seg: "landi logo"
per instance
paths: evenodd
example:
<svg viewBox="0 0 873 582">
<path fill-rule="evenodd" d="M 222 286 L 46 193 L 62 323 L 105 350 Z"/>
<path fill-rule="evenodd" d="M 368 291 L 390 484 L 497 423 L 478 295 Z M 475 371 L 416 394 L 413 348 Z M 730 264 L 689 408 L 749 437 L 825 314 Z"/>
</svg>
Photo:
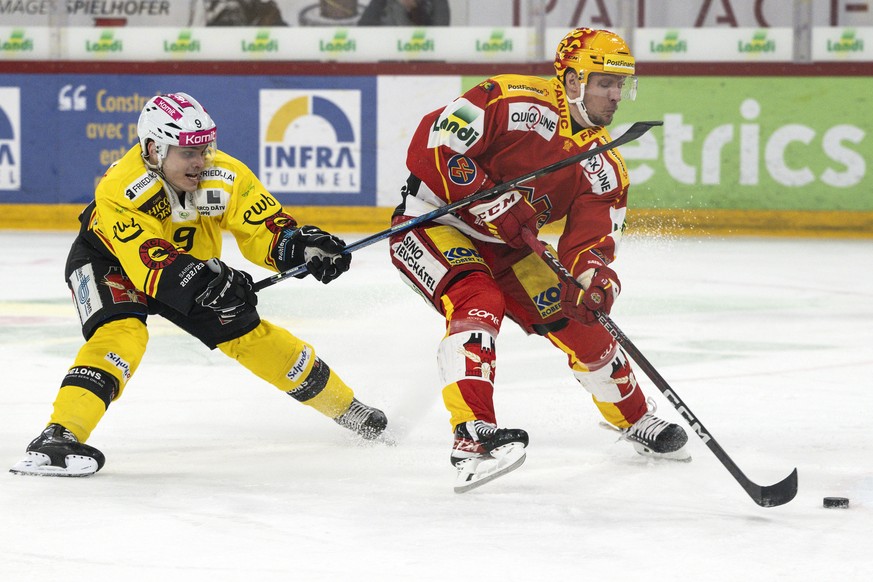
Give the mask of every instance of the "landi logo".
<svg viewBox="0 0 873 582">
<path fill-rule="evenodd" d="M 102 32 L 98 41 L 94 42 L 86 40 L 85 48 L 87 52 L 104 53 L 119 52 L 123 52 L 123 45 L 122 40 L 115 38 L 115 32 L 111 30 L 106 30 Z"/>
<path fill-rule="evenodd" d="M 241 41 L 242 45 L 242 52 L 248 52 L 264 53 L 271 52 L 278 52 L 279 48 L 278 40 L 270 37 L 270 32 L 267 30 L 261 30 L 257 32 L 254 40 L 250 42 L 245 40 Z"/>
<path fill-rule="evenodd" d="M 14 29 L 8 39 L 4 39 L 0 38 L 0 49 L 4 52 L 28 52 L 33 51 L 34 47 L 33 40 L 25 37 L 25 31 L 22 29 Z"/>
<path fill-rule="evenodd" d="M 845 54 L 855 52 L 864 52 L 864 44 L 862 39 L 856 37 L 856 29 L 847 29 L 842 32 L 839 40 L 835 41 L 831 40 L 827 40 L 827 51 L 831 53 Z"/>
<path fill-rule="evenodd" d="M 501 29 L 493 30 L 489 39 L 486 41 L 477 40 L 475 48 L 477 52 L 493 53 L 498 52 L 512 52 L 513 48 L 513 44 L 512 40 L 508 38 L 504 38 L 505 32 Z"/>
<path fill-rule="evenodd" d="M 650 48 L 651 52 L 656 53 L 668 54 L 675 53 L 685 53 L 688 51 L 687 42 L 679 38 L 679 31 L 671 30 L 666 33 L 663 42 L 659 43 L 652 41 L 650 44 Z"/>
<path fill-rule="evenodd" d="M 351 53 L 356 52 L 356 41 L 349 37 L 348 30 L 344 29 L 337 29 L 331 39 L 327 41 L 319 40 L 319 51 L 330 53 Z"/>
<path fill-rule="evenodd" d="M 768 53 L 776 51 L 776 44 L 774 40 L 767 38 L 767 32 L 764 30 L 760 30 L 755 32 L 750 42 L 738 41 L 738 52 L 743 53 Z"/>
<path fill-rule="evenodd" d="M 433 52 L 435 49 L 435 42 L 432 38 L 428 38 L 425 30 L 419 29 L 414 31 L 412 37 L 407 41 L 405 41 L 398 39 L 397 44 L 397 48 L 398 52 L 411 52 L 415 53 L 428 52 Z"/>
<path fill-rule="evenodd" d="M 361 90 L 264 90 L 260 91 L 260 176 L 265 186 L 272 192 L 298 193 L 303 192 L 334 193 L 360 192 L 361 187 L 361 169 L 363 165 L 361 141 L 362 113 Z"/>
<path fill-rule="evenodd" d="M 20 156 L 21 146 L 20 97 L 20 91 L 18 87 L 0 87 L 0 191 L 7 190 L 20 190 L 21 160 Z"/>
<path fill-rule="evenodd" d="M 199 53 L 201 50 L 201 46 L 200 41 L 193 38 L 191 30 L 182 30 L 175 41 L 170 41 L 164 40 L 163 47 L 163 51 L 167 53 L 177 54 L 182 53 Z"/>
</svg>

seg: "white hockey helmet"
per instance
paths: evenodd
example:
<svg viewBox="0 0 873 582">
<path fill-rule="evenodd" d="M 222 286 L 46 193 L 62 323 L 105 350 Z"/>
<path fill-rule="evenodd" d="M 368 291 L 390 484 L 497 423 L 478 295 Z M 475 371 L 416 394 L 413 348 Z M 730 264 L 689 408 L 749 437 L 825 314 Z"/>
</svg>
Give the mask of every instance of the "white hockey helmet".
<svg viewBox="0 0 873 582">
<path fill-rule="evenodd" d="M 139 140 L 147 165 L 153 169 L 160 170 L 169 150 L 169 146 L 189 147 L 208 145 L 206 155 L 210 157 L 214 155 L 216 140 L 216 124 L 199 102 L 188 94 L 179 92 L 155 96 L 146 103 L 139 117 L 137 128 Z M 153 167 L 148 161 L 148 148 L 146 143 L 150 140 L 155 142 L 158 160 L 157 166 Z"/>
</svg>

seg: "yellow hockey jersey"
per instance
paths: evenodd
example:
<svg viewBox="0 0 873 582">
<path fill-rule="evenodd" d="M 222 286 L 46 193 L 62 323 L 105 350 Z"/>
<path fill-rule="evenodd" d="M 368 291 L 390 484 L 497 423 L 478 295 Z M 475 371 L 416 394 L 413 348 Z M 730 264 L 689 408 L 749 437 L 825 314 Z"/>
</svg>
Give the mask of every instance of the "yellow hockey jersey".
<svg viewBox="0 0 873 582">
<path fill-rule="evenodd" d="M 83 231 L 94 246 L 117 258 L 127 275 L 139 290 L 185 314 L 189 313 L 196 297 L 214 275 L 202 262 L 221 255 L 223 229 L 232 233 L 243 255 L 253 263 L 277 271 L 281 266 L 276 264 L 274 251 L 284 229 L 296 227 L 296 223 L 245 164 L 221 151 L 216 152 L 213 164 L 202 171 L 198 189 L 188 193 L 178 193 L 159 175 L 146 167 L 141 155 L 141 147 L 137 144 L 108 169 L 96 188 L 95 199 L 82 215 Z"/>
</svg>

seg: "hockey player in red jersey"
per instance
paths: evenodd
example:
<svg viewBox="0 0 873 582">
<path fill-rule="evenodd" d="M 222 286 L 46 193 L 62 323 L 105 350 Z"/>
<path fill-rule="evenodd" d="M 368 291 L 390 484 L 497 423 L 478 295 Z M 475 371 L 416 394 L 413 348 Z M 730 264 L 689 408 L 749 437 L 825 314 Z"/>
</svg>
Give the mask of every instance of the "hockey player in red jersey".
<svg viewBox="0 0 873 582">
<path fill-rule="evenodd" d="M 161 315 L 208 346 L 221 351 L 264 380 L 365 438 L 376 438 L 387 426 L 385 414 L 356 400 L 352 391 L 306 342 L 259 317 L 251 276 L 220 261 L 222 230 L 232 233 L 243 255 L 252 263 L 280 272 L 305 264 L 310 275 L 327 284 L 349 269 L 351 255 L 343 253 L 344 241 L 314 226 L 299 226 L 245 164 L 216 148 L 216 125 L 200 103 L 185 92 L 155 96 L 145 104 L 138 122 L 138 143 L 107 171 L 96 188 L 94 201 L 80 214 L 81 229 L 70 250 L 65 275 L 79 313 L 85 343 L 61 384 L 47 428 L 27 446 L 26 457 L 10 469 L 17 474 L 84 477 L 100 470 L 105 460 L 101 451 L 85 443 L 111 403 L 119 398 L 140 364 L 148 339 L 146 320 L 151 315 Z"/>
<path fill-rule="evenodd" d="M 602 416 L 644 455 L 687 460 L 685 430 L 652 414 L 626 356 L 595 316 L 596 310 L 608 314 L 621 288 L 617 273 L 611 268 L 623 230 L 629 185 L 627 169 L 619 151 L 611 150 L 577 164 L 526 182 L 521 186 L 391 237 L 390 254 L 403 279 L 446 318 L 446 333 L 437 351 L 444 398 L 455 437 L 450 459 L 458 471 L 455 490 L 461 493 L 517 468 L 524 460 L 529 437 L 523 429 L 498 428 L 492 397 L 496 366 L 496 339 L 506 316 L 530 334 L 543 336 L 566 355 L 574 377 L 590 393 Z M 571 31 L 558 45 L 554 63 L 556 76 L 547 80 L 532 76 L 500 75 L 485 80 L 446 106 L 425 116 L 413 136 L 406 158 L 410 175 L 393 218 L 394 225 L 611 141 L 607 129 L 622 99 L 636 98 L 635 61 L 623 39 L 610 31 L 582 28 Z M 567 219 L 558 244 L 558 256 L 586 290 L 560 285 L 555 273 L 522 241 L 522 228 L 537 232 L 543 225 Z"/>
</svg>

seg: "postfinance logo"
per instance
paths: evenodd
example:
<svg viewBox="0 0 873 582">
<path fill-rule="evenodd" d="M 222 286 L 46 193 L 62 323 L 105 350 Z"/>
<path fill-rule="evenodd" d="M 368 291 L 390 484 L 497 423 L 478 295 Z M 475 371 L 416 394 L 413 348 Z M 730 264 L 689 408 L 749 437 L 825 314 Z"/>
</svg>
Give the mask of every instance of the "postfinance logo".
<svg viewBox="0 0 873 582">
<path fill-rule="evenodd" d="M 0 87 L 0 190 L 20 190 L 21 161 L 20 159 L 21 139 L 20 105 L 20 90 L 16 87 Z"/>
<path fill-rule="evenodd" d="M 357 90 L 261 90 L 260 95 L 260 176 L 266 187 L 273 192 L 302 193 L 358 193 L 361 187 L 361 92 Z"/>
</svg>

